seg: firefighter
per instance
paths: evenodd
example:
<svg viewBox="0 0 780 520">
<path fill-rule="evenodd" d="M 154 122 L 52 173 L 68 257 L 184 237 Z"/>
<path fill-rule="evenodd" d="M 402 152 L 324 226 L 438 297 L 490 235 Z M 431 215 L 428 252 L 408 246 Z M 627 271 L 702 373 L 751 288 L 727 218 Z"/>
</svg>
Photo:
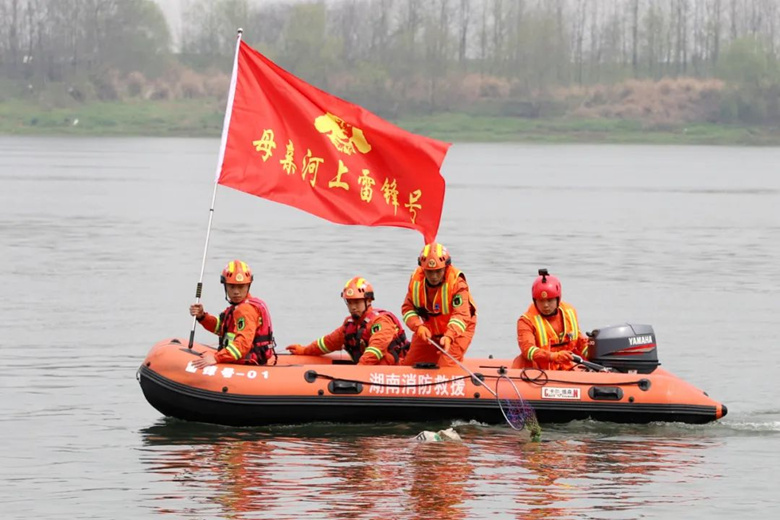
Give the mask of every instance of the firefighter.
<svg viewBox="0 0 780 520">
<path fill-rule="evenodd" d="M 587 360 L 588 348 L 588 337 L 580 331 L 576 310 L 569 304 L 561 300 L 561 284 L 558 278 L 549 274 L 548 269 L 539 269 L 537 277 L 532 286 L 532 303 L 517 321 L 517 340 L 521 353 L 513 362 L 513 368 L 532 368 L 556 370 L 572 370 L 576 365 L 572 359 L 575 354 Z"/>
<path fill-rule="evenodd" d="M 275 345 L 270 314 L 267 305 L 261 300 L 252 296 L 249 292 L 253 279 L 252 271 L 247 264 L 240 260 L 233 260 L 227 264 L 221 274 L 220 281 L 224 288 L 226 301 L 230 304 L 218 317 L 205 312 L 201 303 L 190 305 L 190 312 L 205 329 L 219 336 L 219 346 L 216 354 L 209 352 L 202 353 L 201 358 L 192 362 L 193 366 L 200 368 L 218 363 L 228 363 L 261 365 L 266 364 L 271 357 L 275 356 L 274 349 Z"/>
<path fill-rule="evenodd" d="M 456 366 L 455 362 L 429 342 L 434 342 L 455 359 L 461 362 L 473 338 L 477 320 L 477 309 L 472 297 L 464 274 L 452 264 L 450 254 L 442 244 L 435 242 L 425 245 L 418 258 L 418 266 L 411 276 L 406 297 L 402 307 L 403 322 L 414 332 L 409 352 L 403 364 L 412 365 L 419 363 L 435 363 L 441 366 Z"/>
<path fill-rule="evenodd" d="M 341 293 L 350 314 L 338 328 L 305 346 L 297 344 L 288 346 L 287 350 L 296 355 L 311 355 L 318 356 L 345 349 L 355 363 L 362 365 L 396 365 L 405 355 L 409 345 L 403 326 L 398 318 L 388 311 L 373 308 L 374 293 L 372 285 L 364 278 L 358 276 L 347 281 Z"/>
</svg>

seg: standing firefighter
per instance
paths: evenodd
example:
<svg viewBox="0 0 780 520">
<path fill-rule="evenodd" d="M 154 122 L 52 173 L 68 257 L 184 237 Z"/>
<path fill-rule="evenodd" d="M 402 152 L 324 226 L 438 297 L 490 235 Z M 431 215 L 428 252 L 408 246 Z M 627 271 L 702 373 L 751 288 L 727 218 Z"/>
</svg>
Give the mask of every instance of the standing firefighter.
<svg viewBox="0 0 780 520">
<path fill-rule="evenodd" d="M 477 320 L 477 308 L 471 297 L 465 275 L 451 264 L 451 259 L 446 247 L 435 242 L 425 245 L 418 258 L 418 267 L 411 276 L 406 297 L 402 307 L 403 318 L 406 325 L 414 332 L 409 353 L 404 364 L 411 365 L 422 362 L 435 363 L 441 366 L 455 366 L 454 362 L 428 341 L 432 340 L 438 344 L 454 358 L 461 362 L 473 338 Z"/>
<path fill-rule="evenodd" d="M 561 284 L 558 278 L 549 274 L 547 269 L 539 269 L 538 276 L 532 286 L 532 296 L 533 302 L 517 321 L 517 340 L 522 354 L 513 361 L 513 368 L 528 367 L 555 370 L 570 370 L 574 368 L 573 353 L 587 359 L 588 339 L 580 330 L 576 310 L 572 306 L 561 300 Z"/>
<path fill-rule="evenodd" d="M 231 304 L 217 317 L 205 312 L 201 303 L 190 305 L 190 312 L 205 329 L 219 336 L 219 346 L 216 354 L 209 352 L 204 353 L 201 358 L 193 362 L 193 366 L 199 368 L 219 363 L 227 363 L 265 365 L 271 356 L 275 356 L 273 349 L 275 345 L 274 341 L 270 314 L 266 305 L 263 301 L 250 295 L 249 292 L 253 277 L 252 271 L 247 264 L 239 260 L 235 260 L 228 263 L 221 275 L 220 280 L 224 287 L 226 300 Z"/>
<path fill-rule="evenodd" d="M 371 283 L 360 277 L 354 277 L 346 283 L 341 293 L 350 314 L 337 329 L 305 346 L 296 344 L 288 346 L 287 350 L 296 355 L 308 355 L 319 356 L 339 350 L 346 350 L 354 362 L 361 365 L 396 365 L 404 357 L 409 345 L 403 327 L 399 319 L 391 312 L 372 308 L 374 293 Z"/>
</svg>

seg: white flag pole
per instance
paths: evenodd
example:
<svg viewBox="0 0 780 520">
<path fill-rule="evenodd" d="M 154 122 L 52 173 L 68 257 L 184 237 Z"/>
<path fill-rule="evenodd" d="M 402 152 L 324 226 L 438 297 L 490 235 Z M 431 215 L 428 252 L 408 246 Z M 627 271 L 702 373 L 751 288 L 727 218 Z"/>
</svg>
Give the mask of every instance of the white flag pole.
<svg viewBox="0 0 780 520">
<path fill-rule="evenodd" d="M 196 289 L 196 303 L 200 303 L 202 291 L 202 282 L 205 270 L 206 257 L 207 253 L 214 211 L 218 182 L 223 165 L 227 137 L 230 124 L 237 80 L 239 51 L 243 29 L 239 28 L 237 31 L 237 38 L 232 73 L 222 131 L 220 148 L 219 153 L 215 176 L 213 192 L 210 209 L 205 243 L 199 280 Z M 188 346 L 189 350 L 193 348 L 196 323 L 196 318 L 193 317 Z"/>
</svg>

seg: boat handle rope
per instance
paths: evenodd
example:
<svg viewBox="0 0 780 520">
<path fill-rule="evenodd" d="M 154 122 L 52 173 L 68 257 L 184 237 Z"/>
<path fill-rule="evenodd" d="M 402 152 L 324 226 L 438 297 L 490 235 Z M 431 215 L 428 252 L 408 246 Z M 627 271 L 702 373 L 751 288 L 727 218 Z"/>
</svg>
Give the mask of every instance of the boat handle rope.
<svg viewBox="0 0 780 520">
<path fill-rule="evenodd" d="M 312 383 L 318 378 L 334 381 L 340 381 L 387 388 L 416 388 L 442 385 L 466 379 L 471 379 L 473 384 L 485 386 L 484 381 L 488 379 L 495 379 L 497 383 L 501 378 L 506 378 L 511 382 L 516 379 L 538 386 L 544 386 L 549 383 L 573 384 L 578 385 L 596 385 L 594 381 L 583 381 L 561 380 L 550 378 L 546 371 L 539 369 L 531 369 L 540 373 L 532 377 L 528 375 L 524 367 L 519 376 L 514 378 L 506 374 L 506 370 L 503 366 L 498 369 L 500 375 L 489 375 L 469 372 L 470 375 L 429 383 L 407 384 L 401 384 L 383 383 L 338 377 L 320 373 L 314 370 L 309 370 L 304 373 L 304 377 L 307 382 Z M 639 380 L 622 382 L 611 382 L 608 386 L 638 386 L 642 391 L 650 388 L 650 380 L 643 378 Z M 497 394 L 487 387 L 494 398 Z"/>
<path fill-rule="evenodd" d="M 530 376 L 527 371 L 530 369 L 523 368 L 518 376 L 514 378 L 503 373 L 504 367 L 499 367 L 499 376 L 488 375 L 487 378 L 493 378 L 498 379 L 502 377 L 509 379 L 518 379 L 524 382 L 537 386 L 544 386 L 550 383 L 570 384 L 579 385 L 599 385 L 602 383 L 591 381 L 585 381 L 565 380 L 550 378 L 549 374 L 544 370 L 534 368 L 529 370 L 534 372 L 538 372 L 538 375 Z M 609 382 L 608 386 L 636 386 L 642 390 L 647 390 L 650 386 L 650 380 L 646 378 L 636 380 L 617 382 Z"/>
</svg>

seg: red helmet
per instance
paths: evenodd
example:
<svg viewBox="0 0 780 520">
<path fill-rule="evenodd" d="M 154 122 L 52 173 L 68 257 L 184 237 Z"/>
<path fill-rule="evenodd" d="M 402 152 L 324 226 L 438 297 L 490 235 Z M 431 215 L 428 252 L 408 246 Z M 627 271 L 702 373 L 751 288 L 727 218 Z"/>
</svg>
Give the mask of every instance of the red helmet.
<svg viewBox="0 0 780 520">
<path fill-rule="evenodd" d="M 538 272 L 539 275 L 534 282 L 532 286 L 532 297 L 534 300 L 541 299 L 545 299 L 560 298 L 562 293 L 561 288 L 561 284 L 558 278 L 549 274 L 547 269 L 539 269 Z"/>
<path fill-rule="evenodd" d="M 368 281 L 361 277 L 355 277 L 346 282 L 340 296 L 346 300 L 357 299 L 361 299 L 374 300 L 374 294 L 372 285 Z"/>
<path fill-rule="evenodd" d="M 444 268 L 451 264 L 451 258 L 446 248 L 441 243 L 433 242 L 425 245 L 418 259 L 418 265 L 422 267 L 425 270 L 436 270 Z"/>
<path fill-rule="evenodd" d="M 227 264 L 221 275 L 220 280 L 221 284 L 226 284 L 247 285 L 252 283 L 253 279 L 253 275 L 251 270 L 247 264 L 239 260 L 233 260 Z"/>
</svg>

